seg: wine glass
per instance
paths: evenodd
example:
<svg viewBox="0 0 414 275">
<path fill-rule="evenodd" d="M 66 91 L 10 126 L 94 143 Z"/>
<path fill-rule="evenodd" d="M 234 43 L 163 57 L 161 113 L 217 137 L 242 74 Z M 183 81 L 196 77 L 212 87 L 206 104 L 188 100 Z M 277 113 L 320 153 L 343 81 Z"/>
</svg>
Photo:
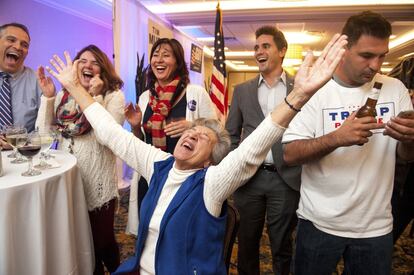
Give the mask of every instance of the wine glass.
<svg viewBox="0 0 414 275">
<path fill-rule="evenodd" d="M 36 154 L 40 152 L 41 146 L 41 139 L 39 134 L 38 131 L 33 131 L 32 133 L 28 134 L 26 139 L 20 138 L 22 139 L 17 139 L 17 141 L 16 145 L 19 152 L 21 154 L 27 157 L 29 162 L 28 168 L 29 169 L 21 174 L 23 176 L 33 176 L 40 175 L 41 173 L 42 172 L 33 168 L 33 163 L 32 159 Z"/>
<path fill-rule="evenodd" d="M 41 146 L 41 150 L 40 157 L 39 156 L 40 163 L 34 166 L 35 168 L 40 169 L 46 169 L 51 167 L 53 166 L 46 161 L 51 157 L 50 152 L 50 148 L 53 142 L 54 142 L 54 138 L 51 131 L 48 131 L 50 130 L 40 133 Z"/>
<path fill-rule="evenodd" d="M 22 163 L 26 161 L 18 151 L 16 147 L 17 140 L 19 139 L 21 140 L 27 137 L 27 132 L 26 128 L 20 126 L 14 125 L 9 125 L 11 126 L 7 126 L 4 128 L 4 132 L 6 139 L 6 140 L 13 148 L 13 153 L 8 155 L 9 158 L 16 158 L 10 162 L 16 164 Z"/>
</svg>

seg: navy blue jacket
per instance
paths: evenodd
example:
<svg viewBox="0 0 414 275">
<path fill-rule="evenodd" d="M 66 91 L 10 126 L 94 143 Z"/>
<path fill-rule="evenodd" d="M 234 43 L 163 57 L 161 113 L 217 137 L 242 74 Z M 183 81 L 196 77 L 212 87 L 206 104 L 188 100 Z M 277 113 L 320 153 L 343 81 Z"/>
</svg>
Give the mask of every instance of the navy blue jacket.
<svg viewBox="0 0 414 275">
<path fill-rule="evenodd" d="M 226 212 L 218 218 L 211 215 L 206 209 L 203 198 L 204 181 L 206 169 L 202 169 L 190 176 L 180 187 L 167 209 L 161 221 L 159 237 L 156 248 L 155 263 L 155 270 L 157 275 L 183 274 L 188 275 L 200 274 L 204 275 L 211 274 L 227 274 L 223 258 L 223 244 L 226 222 Z M 149 223 L 166 180 L 174 162 L 174 157 L 154 164 L 154 173 L 151 179 L 148 192 L 142 203 L 135 255 L 122 264 L 114 274 L 120 274 L 135 271 L 139 269 L 140 258 L 148 232 Z"/>
</svg>

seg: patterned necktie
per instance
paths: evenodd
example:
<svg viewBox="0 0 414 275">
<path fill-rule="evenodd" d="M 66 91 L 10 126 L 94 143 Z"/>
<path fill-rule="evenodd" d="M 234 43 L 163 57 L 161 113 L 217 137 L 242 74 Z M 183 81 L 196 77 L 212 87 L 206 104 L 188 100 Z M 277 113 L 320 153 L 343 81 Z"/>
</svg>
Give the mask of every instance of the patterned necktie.
<svg viewBox="0 0 414 275">
<path fill-rule="evenodd" d="M 5 126 L 12 125 L 13 123 L 12 111 L 11 102 L 11 90 L 10 79 L 10 75 L 4 72 L 0 72 L 0 77 L 4 79 L 3 80 L 2 84 L 0 87 L 0 126 Z"/>
</svg>

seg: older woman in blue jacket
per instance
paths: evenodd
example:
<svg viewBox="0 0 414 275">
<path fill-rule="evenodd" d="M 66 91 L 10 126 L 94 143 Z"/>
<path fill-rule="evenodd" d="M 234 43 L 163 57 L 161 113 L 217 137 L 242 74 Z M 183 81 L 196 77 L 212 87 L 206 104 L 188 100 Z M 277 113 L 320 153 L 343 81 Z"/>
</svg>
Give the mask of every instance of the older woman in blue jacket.
<svg viewBox="0 0 414 275">
<path fill-rule="evenodd" d="M 293 91 L 288 95 L 285 102 L 279 105 L 239 147 L 226 156 L 230 145 L 228 134 L 217 120 L 196 120 L 192 127 L 184 132 L 178 141 L 173 154 L 167 153 L 141 141 L 118 125 L 102 106 L 95 102 L 92 98 L 77 81 L 77 61 L 73 63 L 66 52 L 66 65 L 59 57 L 53 64 L 57 71 L 47 69 L 68 90 L 78 103 L 94 129 L 99 139 L 117 155 L 135 169 L 150 182 L 148 193 L 143 202 L 135 255 L 120 266 L 115 274 L 120 274 L 139 271 L 139 274 L 226 274 L 223 256 L 223 244 L 226 216 L 223 205 L 228 197 L 254 174 L 274 142 L 280 140 L 284 131 L 297 112 L 321 86 L 325 84 L 331 77 L 344 52 L 343 46 L 347 43 L 346 36 L 335 35 L 312 67 L 312 55 L 308 54 L 297 74 Z"/>
</svg>

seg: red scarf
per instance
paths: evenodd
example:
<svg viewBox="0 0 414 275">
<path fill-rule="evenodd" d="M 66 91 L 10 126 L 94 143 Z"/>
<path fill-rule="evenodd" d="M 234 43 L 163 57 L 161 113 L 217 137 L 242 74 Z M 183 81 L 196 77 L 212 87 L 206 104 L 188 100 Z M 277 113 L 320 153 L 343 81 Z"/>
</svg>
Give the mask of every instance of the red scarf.
<svg viewBox="0 0 414 275">
<path fill-rule="evenodd" d="M 166 119 L 168 116 L 175 100 L 183 90 L 182 85 L 179 85 L 181 79 L 177 76 L 176 78 L 164 87 L 162 87 L 156 82 L 153 89 L 150 90 L 149 105 L 153 112 L 152 116 L 149 119 L 144 125 L 144 128 L 146 132 L 151 134 L 152 138 L 152 143 L 155 147 L 159 148 L 164 151 L 167 149 L 166 142 L 166 136 L 164 130 L 166 123 Z"/>
<path fill-rule="evenodd" d="M 63 92 L 63 96 L 56 110 L 56 123 L 58 128 L 62 133 L 63 137 L 72 136 L 79 136 L 87 133 L 91 130 L 91 126 L 85 116 L 81 111 L 79 105 L 75 101 L 73 97 L 65 89 Z"/>
</svg>

